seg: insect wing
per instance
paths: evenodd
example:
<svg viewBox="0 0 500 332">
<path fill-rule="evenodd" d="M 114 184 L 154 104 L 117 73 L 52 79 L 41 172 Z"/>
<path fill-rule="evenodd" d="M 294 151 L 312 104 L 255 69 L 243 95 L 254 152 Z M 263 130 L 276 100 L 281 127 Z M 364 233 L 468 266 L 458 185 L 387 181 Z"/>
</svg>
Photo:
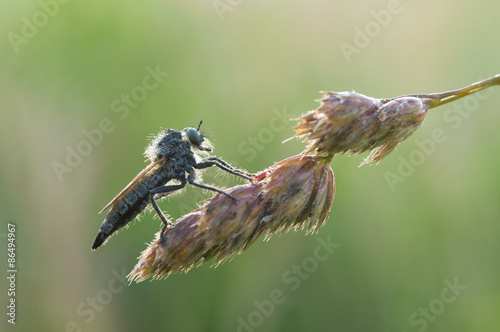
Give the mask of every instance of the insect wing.
<svg viewBox="0 0 500 332">
<path fill-rule="evenodd" d="M 159 163 L 166 159 L 166 157 L 164 157 L 152 163 L 151 163 L 135 176 L 133 180 L 110 201 L 99 213 L 100 214 L 101 213 L 113 204 L 120 198 L 136 183 L 155 166 Z"/>
</svg>

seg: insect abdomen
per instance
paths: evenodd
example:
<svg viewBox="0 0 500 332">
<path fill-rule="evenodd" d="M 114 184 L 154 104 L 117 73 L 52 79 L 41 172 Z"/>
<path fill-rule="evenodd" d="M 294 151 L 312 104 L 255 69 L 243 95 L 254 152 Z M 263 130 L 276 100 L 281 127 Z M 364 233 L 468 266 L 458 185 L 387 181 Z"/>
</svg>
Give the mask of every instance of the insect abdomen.
<svg viewBox="0 0 500 332">
<path fill-rule="evenodd" d="M 149 191 L 166 182 L 162 172 L 158 172 L 158 174 L 150 174 L 137 183 L 124 193 L 113 205 L 102 224 L 93 244 L 91 249 L 95 250 L 105 242 L 109 236 L 110 236 L 119 229 L 125 226 L 142 212 L 146 208 L 149 203 Z"/>
</svg>

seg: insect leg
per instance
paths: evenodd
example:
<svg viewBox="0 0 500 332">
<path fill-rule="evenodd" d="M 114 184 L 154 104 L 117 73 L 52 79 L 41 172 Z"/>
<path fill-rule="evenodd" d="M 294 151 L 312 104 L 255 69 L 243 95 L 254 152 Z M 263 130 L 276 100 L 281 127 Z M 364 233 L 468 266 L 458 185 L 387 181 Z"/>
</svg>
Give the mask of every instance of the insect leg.
<svg viewBox="0 0 500 332">
<path fill-rule="evenodd" d="M 202 159 L 198 164 L 197 164 L 193 167 L 200 169 L 207 168 L 212 166 L 216 166 L 225 171 L 231 174 L 242 177 L 248 180 L 253 180 L 253 179 L 250 174 L 244 171 L 237 169 L 230 165 L 228 163 L 217 157 L 210 157 Z"/>
<path fill-rule="evenodd" d="M 215 187 L 211 186 L 201 183 L 195 182 L 195 174 L 194 170 L 191 170 L 189 173 L 187 180 L 189 183 L 200 188 L 206 189 L 209 190 L 214 191 L 227 196 L 235 201 L 237 201 L 237 199 L 233 196 Z"/>
<path fill-rule="evenodd" d="M 181 181 L 181 184 L 177 185 L 174 185 L 164 186 L 152 189 L 149 194 L 151 203 L 154 209 L 164 224 L 166 226 L 171 224 L 165 216 L 159 207 L 154 197 L 155 194 L 164 194 L 178 190 L 179 190 L 185 187 L 186 183 L 186 179 L 184 177 Z"/>
</svg>

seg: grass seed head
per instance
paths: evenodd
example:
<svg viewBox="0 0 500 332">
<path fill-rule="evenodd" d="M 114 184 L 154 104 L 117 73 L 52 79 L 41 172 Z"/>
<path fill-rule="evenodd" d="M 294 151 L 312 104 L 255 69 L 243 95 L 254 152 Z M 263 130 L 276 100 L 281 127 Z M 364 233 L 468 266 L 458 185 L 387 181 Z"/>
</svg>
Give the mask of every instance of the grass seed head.
<svg viewBox="0 0 500 332">
<path fill-rule="evenodd" d="M 137 264 L 129 276 L 130 280 L 142 281 L 150 277 L 154 279 L 165 277 L 180 270 L 186 272 L 193 267 L 215 258 L 214 265 L 218 265 L 243 251 L 262 235 L 267 239 L 276 233 L 307 228 L 307 233 L 316 232 L 328 218 L 335 191 L 334 174 L 330 167 L 330 159 L 312 155 L 297 155 L 279 162 L 256 176 L 254 181 L 227 189 L 226 192 L 236 198 L 236 202 L 224 195 L 218 194 L 209 200 L 207 204 L 178 219 L 174 224 L 157 233 L 154 241 L 141 255 Z"/>
<path fill-rule="evenodd" d="M 301 122 L 294 128 L 296 132 L 295 137 L 300 137 L 309 144 L 303 153 L 315 153 L 320 156 L 330 157 L 338 153 L 346 153 L 359 154 L 372 149 L 371 153 L 363 163 L 377 163 L 396 148 L 398 144 L 410 136 L 422 123 L 429 107 L 429 102 L 423 99 L 409 96 L 390 99 L 377 99 L 353 92 L 327 92 L 324 98 L 320 100 L 320 107 L 297 119 Z"/>
</svg>

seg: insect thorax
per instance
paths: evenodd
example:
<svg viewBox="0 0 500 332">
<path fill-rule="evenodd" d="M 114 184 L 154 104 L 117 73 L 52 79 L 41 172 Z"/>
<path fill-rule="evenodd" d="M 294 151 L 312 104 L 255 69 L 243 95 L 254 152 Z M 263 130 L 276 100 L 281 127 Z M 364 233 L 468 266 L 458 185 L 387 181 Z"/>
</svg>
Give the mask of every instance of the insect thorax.
<svg viewBox="0 0 500 332">
<path fill-rule="evenodd" d="M 189 169 L 196 163 L 196 159 L 195 155 L 191 149 L 191 145 L 188 140 L 183 137 L 182 132 L 171 129 L 166 129 L 161 132 L 152 139 L 148 147 L 146 148 L 145 153 L 146 157 L 152 162 L 156 162 L 164 157 L 166 157 L 164 162 L 161 164 L 168 164 L 169 168 L 173 170 Z"/>
</svg>

